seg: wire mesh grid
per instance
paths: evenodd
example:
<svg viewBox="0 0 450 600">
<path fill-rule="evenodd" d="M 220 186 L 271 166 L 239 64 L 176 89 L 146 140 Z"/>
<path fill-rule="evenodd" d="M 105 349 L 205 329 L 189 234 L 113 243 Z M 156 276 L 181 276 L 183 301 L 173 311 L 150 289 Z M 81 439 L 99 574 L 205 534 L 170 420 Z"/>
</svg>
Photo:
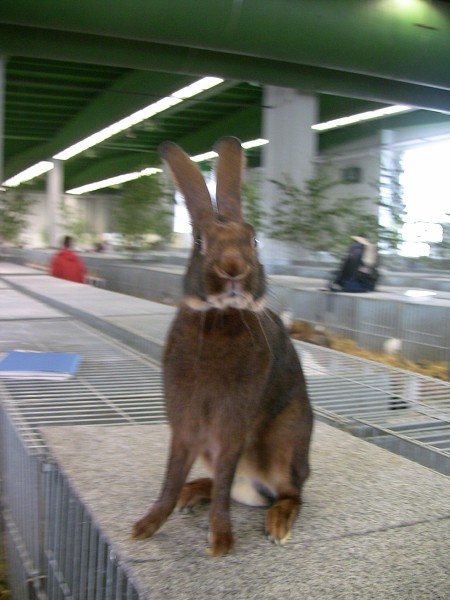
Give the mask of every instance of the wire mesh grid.
<svg viewBox="0 0 450 600">
<path fill-rule="evenodd" d="M 77 321 L 71 320 L 41 321 L 4 324 L 0 344 L 0 351 L 7 346 L 21 349 L 67 351 L 80 353 L 83 358 L 79 373 L 71 380 L 62 382 L 5 380 L 1 384 L 9 413 L 19 428 L 29 447 L 42 445 L 38 427 L 53 425 L 108 425 L 164 422 L 165 418 L 161 374 L 159 365 L 141 354 Z M 312 402 L 317 413 L 347 426 L 370 425 L 393 435 L 404 436 L 450 456 L 450 384 L 445 382 L 306 343 L 296 342 L 297 350 L 301 356 Z"/>
<path fill-rule="evenodd" d="M 2 479 L 2 501 L 9 509 L 10 520 L 14 522 L 18 532 L 21 532 L 22 540 L 21 547 L 26 548 L 29 556 L 28 562 L 34 564 L 37 570 L 42 563 L 42 558 L 39 540 L 41 536 L 41 508 L 39 495 L 40 479 L 40 469 L 41 465 L 39 455 L 34 454 L 30 456 L 27 447 L 4 408 L 0 406 L 1 457 L 2 463 L 1 473 Z M 24 482 L 26 482 L 27 494 L 23 490 Z"/>
<path fill-rule="evenodd" d="M 62 382 L 37 380 L 5 380 L 0 383 L 1 470 L 2 482 L 2 511 L 8 548 L 9 577 L 12 599 L 60 600 L 78 598 L 97 600 L 137 600 L 139 595 L 124 568 L 58 465 L 53 463 L 48 455 L 39 428 L 47 425 L 108 424 L 129 424 L 164 420 L 161 401 L 160 373 L 156 364 L 85 326 L 70 320 L 35 320 L 27 322 L 4 323 L 1 330 L 0 351 L 9 349 L 67 351 L 80 353 L 83 359 L 79 374 L 71 380 Z"/>
<path fill-rule="evenodd" d="M 373 350 L 381 350 L 385 341 L 394 337 L 402 341 L 402 355 L 412 360 L 448 361 L 450 342 L 450 307 L 436 302 L 422 303 L 409 301 L 406 296 L 394 293 L 380 297 L 368 297 L 364 295 L 340 294 L 326 294 L 325 297 L 309 292 L 297 292 L 300 297 L 295 305 L 297 318 L 315 321 L 325 327 L 330 333 L 353 339 L 361 346 Z M 315 310 L 317 317 L 313 316 Z"/>
<path fill-rule="evenodd" d="M 13 600 L 48 600 L 48 596 L 44 592 L 41 587 L 42 580 L 39 572 L 30 558 L 27 548 L 23 542 L 20 530 L 16 526 L 7 509 L 3 510 L 4 537 L 7 549 L 8 563 L 8 574 L 9 592 Z"/>
<path fill-rule="evenodd" d="M 129 424 L 145 422 L 163 422 L 165 417 L 162 399 L 162 387 L 160 370 L 155 362 L 78 322 L 67 320 L 55 322 L 43 320 L 22 323 L 19 327 L 16 322 L 3 324 L 0 351 L 9 349 L 75 352 L 82 356 L 81 368 L 75 378 L 64 381 L 6 379 L 0 382 L 2 397 L 9 414 L 14 421 L 28 447 L 39 448 L 43 444 L 37 428 L 50 425 Z"/>
<path fill-rule="evenodd" d="M 418 445 L 413 452 L 403 448 L 401 452 L 422 463 L 419 450 L 432 452 L 440 465 L 436 468 L 450 475 L 450 383 L 438 380 L 371 361 L 303 343 L 297 343 L 304 367 L 310 395 L 316 412 L 360 435 L 373 436 L 386 436 L 391 436 L 389 447 L 395 449 L 392 439 Z M 428 458 L 426 464 L 434 467 L 433 458 Z"/>
<path fill-rule="evenodd" d="M 81 354 L 83 359 L 79 374 L 74 379 L 64 382 L 7 380 L 1 383 L 9 414 L 14 420 L 29 448 L 43 446 L 38 427 L 53 425 L 108 425 L 164 422 L 165 416 L 160 368 L 156 363 L 141 354 L 77 321 L 67 319 L 62 321 L 43 320 L 4 324 L 0 349 L 11 348 L 71 351 Z M 302 358 L 309 391 L 316 413 L 355 432 L 370 428 L 365 435 L 389 434 L 422 446 L 450 459 L 450 384 L 406 371 L 297 341 L 297 348 Z"/>
</svg>

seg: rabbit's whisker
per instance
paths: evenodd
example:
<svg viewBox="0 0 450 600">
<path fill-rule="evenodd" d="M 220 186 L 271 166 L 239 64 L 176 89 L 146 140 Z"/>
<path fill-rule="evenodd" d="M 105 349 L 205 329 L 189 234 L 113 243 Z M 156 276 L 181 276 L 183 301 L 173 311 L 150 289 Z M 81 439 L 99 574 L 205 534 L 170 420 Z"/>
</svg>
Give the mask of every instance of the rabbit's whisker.
<svg viewBox="0 0 450 600">
<path fill-rule="evenodd" d="M 262 312 L 263 315 L 267 318 L 274 324 L 275 324 L 275 320 L 273 318 L 269 309 L 268 308 L 264 308 Z"/>
<path fill-rule="evenodd" d="M 218 319 L 223 317 L 221 311 L 215 311 L 215 313 L 211 328 L 211 331 L 214 331 L 218 325 Z"/>
<path fill-rule="evenodd" d="M 265 339 L 268 350 L 270 355 L 273 356 L 273 354 L 272 349 L 270 344 L 265 330 L 260 316 L 258 313 L 254 313 L 256 317 L 258 323 Z"/>
<path fill-rule="evenodd" d="M 252 339 L 253 346 L 255 346 L 255 339 L 251 328 L 246 320 L 244 316 L 244 311 L 239 311 L 240 313 L 241 319 L 244 325 L 248 331 L 250 335 L 251 341 Z"/>
</svg>

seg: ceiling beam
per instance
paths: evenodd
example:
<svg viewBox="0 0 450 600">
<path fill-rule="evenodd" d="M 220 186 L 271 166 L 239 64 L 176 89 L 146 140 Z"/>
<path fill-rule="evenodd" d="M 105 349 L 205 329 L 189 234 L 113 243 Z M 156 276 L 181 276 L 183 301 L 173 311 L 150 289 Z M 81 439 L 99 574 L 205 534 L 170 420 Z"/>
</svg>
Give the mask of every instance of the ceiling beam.
<svg viewBox="0 0 450 600">
<path fill-rule="evenodd" d="M 330 0 L 260 0 L 215 0 L 211 2 L 191 0 L 141 2 L 135 6 L 126 1 L 92 0 L 34 2 L 29 0 L 2 0 L 1 22 L 73 33 L 86 33 L 118 40 L 152 42 L 183 48 L 188 48 L 309 66 L 433 87 L 449 89 L 448 60 L 450 53 L 450 7 L 447 2 L 412 0 L 407 4 L 385 0 L 342 0 L 338 5 Z"/>
<path fill-rule="evenodd" d="M 437 111 L 450 114 L 450 92 L 445 89 L 385 79 L 380 77 L 351 73 L 344 73 L 327 68 L 309 66 L 252 57 L 143 42 L 108 38 L 84 34 L 64 33 L 56 31 L 13 26 L 0 25 L 0 54 L 15 56 L 30 56 L 48 59 L 72 61 L 195 76 L 213 75 L 240 81 L 250 81 L 299 89 L 306 92 L 323 93 L 375 101 L 390 104 L 408 104 L 416 108 Z"/>
</svg>

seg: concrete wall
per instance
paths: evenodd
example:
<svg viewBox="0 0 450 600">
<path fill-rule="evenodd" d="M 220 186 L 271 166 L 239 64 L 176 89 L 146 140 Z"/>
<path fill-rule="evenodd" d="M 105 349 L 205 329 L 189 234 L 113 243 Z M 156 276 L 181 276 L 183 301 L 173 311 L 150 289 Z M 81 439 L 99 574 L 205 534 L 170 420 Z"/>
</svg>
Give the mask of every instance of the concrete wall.
<svg viewBox="0 0 450 600">
<path fill-rule="evenodd" d="M 66 211 L 59 209 L 57 216 L 57 237 L 61 238 L 64 234 L 72 234 L 69 221 L 78 220 L 85 223 L 89 235 L 81 236 L 76 241 L 78 248 L 91 248 L 93 243 L 100 240 L 103 233 L 114 231 L 114 222 L 113 211 L 114 197 L 110 194 L 97 194 L 99 195 L 80 196 L 64 195 L 62 199 L 66 207 Z M 28 224 L 20 239 L 24 246 L 32 248 L 43 248 L 48 246 L 48 218 L 45 192 L 29 192 L 23 191 L 24 195 L 32 200 L 27 219 Z"/>
<path fill-rule="evenodd" d="M 378 198 L 378 189 L 380 178 L 380 171 L 382 160 L 379 136 L 374 136 L 370 138 L 362 139 L 355 143 L 341 145 L 333 151 L 322 155 L 320 163 L 333 180 L 341 179 L 345 171 L 353 170 L 357 172 L 359 177 L 358 181 L 344 183 L 330 189 L 329 194 L 331 200 L 335 198 L 362 197 L 375 200 Z M 371 214 L 377 215 L 377 207 L 375 202 L 369 200 L 363 207 Z"/>
</svg>

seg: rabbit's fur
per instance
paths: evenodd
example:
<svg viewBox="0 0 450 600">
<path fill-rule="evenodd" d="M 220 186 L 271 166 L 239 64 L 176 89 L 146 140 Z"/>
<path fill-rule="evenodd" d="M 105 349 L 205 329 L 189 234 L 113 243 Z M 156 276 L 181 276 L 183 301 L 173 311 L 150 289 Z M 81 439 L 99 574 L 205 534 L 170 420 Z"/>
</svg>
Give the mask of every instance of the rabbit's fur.
<svg viewBox="0 0 450 600">
<path fill-rule="evenodd" d="M 294 347 L 280 319 L 264 306 L 265 282 L 263 269 L 257 258 L 254 229 L 241 218 L 240 189 L 243 155 L 239 139 L 227 137 L 218 141 L 216 211 L 213 207 L 206 185 L 199 169 L 177 145 L 167 142 L 159 149 L 185 198 L 192 221 L 195 242 L 184 285 L 185 293 L 167 340 L 164 359 L 164 374 L 166 409 L 172 435 L 165 479 L 160 495 L 147 514 L 134 525 L 134 538 L 149 538 L 159 529 L 175 508 L 188 508 L 210 499 L 210 554 L 217 557 L 232 550 L 233 542 L 229 511 L 231 498 L 253 506 L 270 505 L 266 519 L 266 530 L 270 540 L 282 544 L 288 537 L 301 505 L 301 490 L 309 472 L 308 455 L 312 426 L 312 413 L 300 364 Z M 192 465 L 199 455 L 212 476 L 185 483 Z"/>
</svg>

